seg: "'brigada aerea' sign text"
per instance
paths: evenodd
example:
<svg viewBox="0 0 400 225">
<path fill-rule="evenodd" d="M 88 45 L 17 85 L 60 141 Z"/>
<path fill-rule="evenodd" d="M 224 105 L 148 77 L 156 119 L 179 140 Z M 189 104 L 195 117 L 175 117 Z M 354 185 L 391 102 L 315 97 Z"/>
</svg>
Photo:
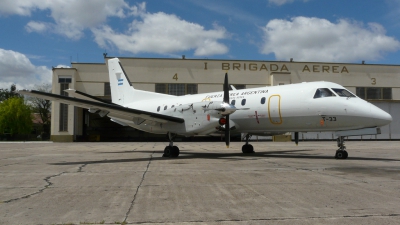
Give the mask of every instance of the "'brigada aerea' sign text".
<svg viewBox="0 0 400 225">
<path fill-rule="evenodd" d="M 249 71 L 258 71 L 281 72 L 290 72 L 288 68 L 285 64 L 267 64 L 261 63 L 263 64 L 255 63 L 222 63 L 222 70 L 226 70 Z M 349 73 L 348 69 L 344 66 L 334 65 L 304 65 L 302 72 L 306 72 L 331 73 Z M 205 63 L 205 69 L 207 69 L 207 63 Z"/>
<path fill-rule="evenodd" d="M 337 66 L 319 65 L 313 65 L 310 67 L 307 65 L 305 65 L 302 71 L 303 72 L 313 72 L 332 73 L 349 73 L 349 72 L 346 67 L 347 66 Z"/>
</svg>

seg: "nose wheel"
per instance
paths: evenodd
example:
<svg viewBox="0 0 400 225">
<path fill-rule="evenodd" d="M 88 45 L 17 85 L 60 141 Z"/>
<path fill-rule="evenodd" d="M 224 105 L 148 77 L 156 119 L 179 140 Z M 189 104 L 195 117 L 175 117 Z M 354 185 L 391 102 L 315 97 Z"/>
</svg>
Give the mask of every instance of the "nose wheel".
<svg viewBox="0 0 400 225">
<path fill-rule="evenodd" d="M 242 146 L 242 152 L 247 154 L 248 153 L 254 153 L 254 149 L 252 145 L 248 143 L 250 138 L 253 135 L 249 134 L 246 134 L 245 138 L 246 144 Z"/>
<path fill-rule="evenodd" d="M 347 153 L 346 148 L 344 144 L 344 138 L 345 137 L 341 136 L 337 138 L 337 144 L 339 148 L 336 152 L 335 157 L 337 159 L 347 159 L 348 155 L 348 151 Z"/>
<path fill-rule="evenodd" d="M 348 156 L 348 152 L 345 150 L 337 150 L 335 156 L 336 159 L 346 159 Z"/>
</svg>

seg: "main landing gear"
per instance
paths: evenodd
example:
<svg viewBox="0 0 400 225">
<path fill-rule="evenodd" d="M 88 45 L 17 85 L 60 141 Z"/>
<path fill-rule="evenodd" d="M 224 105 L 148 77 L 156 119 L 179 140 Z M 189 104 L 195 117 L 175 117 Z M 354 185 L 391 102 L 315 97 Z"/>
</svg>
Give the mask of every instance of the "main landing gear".
<svg viewBox="0 0 400 225">
<path fill-rule="evenodd" d="M 348 151 L 347 153 L 346 148 L 344 144 L 344 138 L 345 137 L 341 136 L 337 138 L 337 144 L 339 148 L 336 152 L 335 157 L 337 159 L 347 159 L 348 155 Z"/>
<path fill-rule="evenodd" d="M 254 149 L 252 145 L 247 143 L 249 142 L 249 138 L 253 135 L 249 134 L 246 134 L 245 138 L 246 142 L 246 144 L 242 146 L 242 152 L 245 153 L 254 153 Z"/>
<path fill-rule="evenodd" d="M 163 157 L 178 157 L 180 152 L 178 147 L 173 145 L 173 140 L 177 135 L 168 132 L 167 137 L 170 142 L 168 146 L 165 147 Z"/>
</svg>

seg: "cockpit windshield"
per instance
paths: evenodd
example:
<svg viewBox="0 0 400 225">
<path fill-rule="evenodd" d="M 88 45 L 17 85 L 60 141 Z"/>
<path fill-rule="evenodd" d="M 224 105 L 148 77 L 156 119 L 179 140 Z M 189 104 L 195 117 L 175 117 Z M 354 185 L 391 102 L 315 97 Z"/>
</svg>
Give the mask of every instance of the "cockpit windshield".
<svg viewBox="0 0 400 225">
<path fill-rule="evenodd" d="M 326 88 L 318 88 L 314 96 L 314 100 L 316 98 L 331 97 L 336 97 L 336 96 L 330 89 Z"/>
<path fill-rule="evenodd" d="M 347 90 L 345 89 L 332 88 L 333 91 L 337 93 L 340 97 L 356 97 L 356 96 Z"/>
</svg>

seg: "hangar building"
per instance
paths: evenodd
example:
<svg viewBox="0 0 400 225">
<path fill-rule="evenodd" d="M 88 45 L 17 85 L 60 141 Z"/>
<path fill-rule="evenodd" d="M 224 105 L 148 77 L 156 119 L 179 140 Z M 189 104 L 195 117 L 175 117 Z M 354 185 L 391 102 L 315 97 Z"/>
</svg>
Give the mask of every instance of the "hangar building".
<svg viewBox="0 0 400 225">
<path fill-rule="evenodd" d="M 390 113 L 394 119 L 392 123 L 382 128 L 382 135 L 367 135 L 354 138 L 371 139 L 400 139 L 400 65 L 385 65 L 367 64 L 363 62 L 359 64 L 311 62 L 281 61 L 225 60 L 201 59 L 186 59 L 183 55 L 181 59 L 151 58 L 119 58 L 134 88 L 142 90 L 177 95 L 222 91 L 223 75 L 228 71 L 230 83 L 238 89 L 316 81 L 331 81 L 342 85 L 362 98 Z M 90 113 L 85 109 L 58 103 L 54 103 L 52 107 L 51 130 L 51 140 L 56 141 L 119 141 L 150 140 L 155 137 L 129 127 L 124 127 L 112 122 L 106 117 L 102 118 L 98 115 Z M 63 90 L 71 88 L 111 102 L 111 95 L 108 74 L 107 61 L 111 58 L 104 54 L 105 63 L 71 63 L 71 68 L 53 68 L 52 83 L 52 91 L 56 94 L 68 95 Z M 300 139 L 320 139 L 327 140 L 335 138 L 332 133 L 309 132 L 300 134 Z"/>
</svg>

